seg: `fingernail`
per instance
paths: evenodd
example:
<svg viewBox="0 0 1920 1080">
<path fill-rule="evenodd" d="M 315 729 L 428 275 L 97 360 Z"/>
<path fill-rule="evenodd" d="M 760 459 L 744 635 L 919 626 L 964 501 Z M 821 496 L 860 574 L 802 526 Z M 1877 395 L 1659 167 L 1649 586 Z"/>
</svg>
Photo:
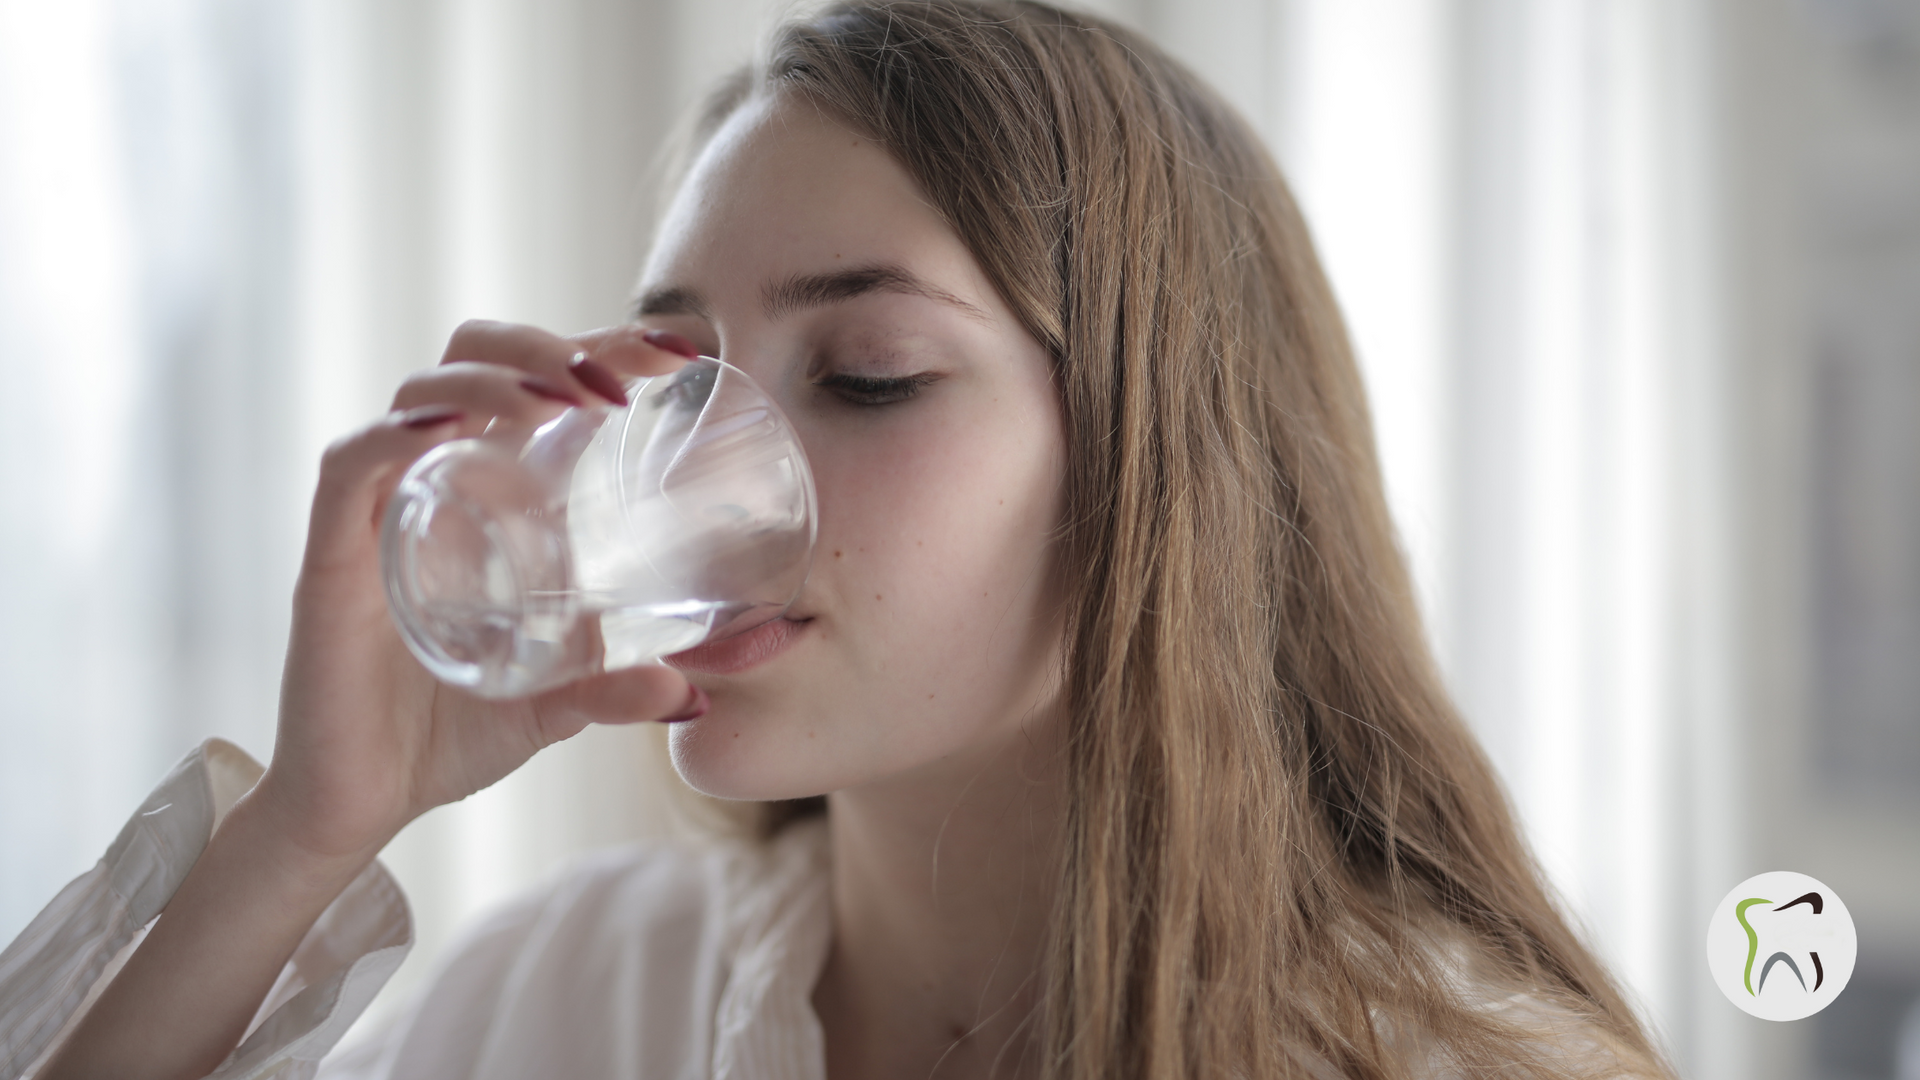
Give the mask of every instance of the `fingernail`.
<svg viewBox="0 0 1920 1080">
<path fill-rule="evenodd" d="M 614 403 L 623 406 L 629 404 L 621 381 L 610 370 L 590 359 L 585 352 L 577 353 L 568 366 L 577 379 L 587 388 Z"/>
<path fill-rule="evenodd" d="M 403 427 L 414 430 L 424 430 L 462 419 L 465 415 L 462 410 L 448 405 L 429 405 L 411 409 L 404 413 L 400 422 Z"/>
<path fill-rule="evenodd" d="M 534 377 L 528 377 L 520 381 L 521 388 L 539 397 L 577 407 L 583 406 L 584 402 L 570 392 Z"/>
<path fill-rule="evenodd" d="M 660 723 L 676 723 L 696 719 L 705 714 L 710 709 L 710 700 L 703 690 L 690 684 L 690 693 L 687 704 L 680 712 L 670 716 L 661 718 Z"/>
<path fill-rule="evenodd" d="M 698 348 L 689 339 L 665 330 L 654 329 L 643 332 L 641 336 L 642 340 L 657 348 L 689 358 L 697 358 L 699 354 Z"/>
</svg>

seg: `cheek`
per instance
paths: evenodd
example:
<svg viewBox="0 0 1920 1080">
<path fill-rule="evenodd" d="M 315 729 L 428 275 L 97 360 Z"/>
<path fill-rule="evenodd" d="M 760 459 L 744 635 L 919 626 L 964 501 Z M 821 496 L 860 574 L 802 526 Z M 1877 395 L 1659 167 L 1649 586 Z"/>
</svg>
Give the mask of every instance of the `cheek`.
<svg viewBox="0 0 1920 1080">
<path fill-rule="evenodd" d="M 825 670 L 840 675 L 817 699 L 832 710 L 816 726 L 844 769 L 840 786 L 890 775 L 996 743 L 1017 731 L 1047 683 L 1058 632 L 1052 616 L 1049 536 L 1058 521 L 1059 457 L 1034 427 L 979 422 L 912 432 L 881 453 L 852 462 L 822 501 L 823 591 L 830 606 Z"/>
<path fill-rule="evenodd" d="M 821 546 L 816 560 L 823 599 L 832 604 L 838 629 L 858 639 L 858 658 L 871 662 L 884 660 L 892 672 L 926 667 L 911 660 L 910 650 L 930 650 L 949 659 L 987 659 L 990 633 L 1029 619 L 1045 578 L 1048 538 L 1057 523 L 1060 464 L 1055 435 L 1043 425 L 1013 423 L 1011 417 L 982 417 L 903 425 L 863 444 L 834 448 L 821 477 Z"/>
<path fill-rule="evenodd" d="M 1059 520 L 1063 455 L 1058 422 L 1041 404 L 1020 414 L 989 399 L 972 411 L 927 409 L 874 423 L 804 433 L 820 499 L 820 531 L 812 573 L 796 610 L 816 620 L 805 640 L 766 677 L 717 689 L 713 714 L 673 732 L 675 766 L 694 787 L 727 798 L 773 798 L 817 794 L 892 776 L 1011 738 L 1052 688 L 1060 629 L 1050 538 Z"/>
</svg>

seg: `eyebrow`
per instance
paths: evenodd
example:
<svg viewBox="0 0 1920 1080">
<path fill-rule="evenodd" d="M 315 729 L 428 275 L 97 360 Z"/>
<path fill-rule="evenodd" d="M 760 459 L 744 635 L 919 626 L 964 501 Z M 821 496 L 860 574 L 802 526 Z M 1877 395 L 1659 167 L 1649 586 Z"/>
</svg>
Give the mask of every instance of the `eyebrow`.
<svg viewBox="0 0 1920 1080">
<path fill-rule="evenodd" d="M 766 288 L 762 304 L 768 319 L 777 319 L 799 310 L 843 302 L 871 293 L 888 292 L 915 295 L 951 306 L 974 318 L 985 320 L 989 316 L 978 307 L 945 290 L 939 289 L 898 265 L 882 264 L 825 273 L 794 275 Z M 682 287 L 670 287 L 647 291 L 635 305 L 636 316 L 689 314 L 709 318 L 709 306 L 696 291 Z"/>
<path fill-rule="evenodd" d="M 710 314 L 708 307 L 703 298 L 692 289 L 681 287 L 651 289 L 635 302 L 633 310 L 635 317 L 670 315 L 693 315 L 708 319 Z"/>
</svg>

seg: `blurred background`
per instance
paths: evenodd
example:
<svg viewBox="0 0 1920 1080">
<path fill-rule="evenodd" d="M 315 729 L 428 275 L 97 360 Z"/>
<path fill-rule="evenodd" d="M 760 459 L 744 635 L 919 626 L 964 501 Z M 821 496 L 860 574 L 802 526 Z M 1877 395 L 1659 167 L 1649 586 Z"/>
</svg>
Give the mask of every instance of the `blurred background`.
<svg viewBox="0 0 1920 1080">
<path fill-rule="evenodd" d="M 1691 1078 L 1920 1078 L 1920 314 L 1920 0 L 1111 0 L 1093 7 L 1143 29 L 1206 75 L 1258 125 L 1293 180 L 1348 314 L 1371 388 L 1391 494 L 1438 653 L 1567 902 Z M 434 362 L 451 327 L 476 315 L 575 331 L 620 320 L 655 207 L 654 152 L 681 111 L 758 43 L 779 5 L 745 0 L 0 0 L 0 941 L 95 860 L 151 783 L 201 738 L 218 734 L 269 757 L 292 585 L 318 453 L 328 440 L 380 413 L 403 374 Z M 552 750 L 498 787 L 419 821 L 388 852 L 419 916 L 421 944 L 378 1008 L 401 1001 L 463 919 L 588 848 L 667 827 L 645 733 L 606 729 Z M 1773 868 L 1814 874 L 1843 896 L 1859 927 L 1860 967 L 1836 1005 L 1809 1021 L 1776 1025 L 1740 1014 L 1713 990 L 1702 952 L 1708 914 L 1739 880 Z"/>
</svg>

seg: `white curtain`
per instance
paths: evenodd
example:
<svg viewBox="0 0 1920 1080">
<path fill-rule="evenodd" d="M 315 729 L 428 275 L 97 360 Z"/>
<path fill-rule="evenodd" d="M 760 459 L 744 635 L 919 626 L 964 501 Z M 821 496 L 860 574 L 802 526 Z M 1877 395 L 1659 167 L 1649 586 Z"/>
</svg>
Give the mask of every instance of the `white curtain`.
<svg viewBox="0 0 1920 1080">
<path fill-rule="evenodd" d="M 278 668 L 314 462 L 325 441 L 377 413 L 404 372 L 432 363 L 448 330 L 468 315 L 524 320 L 568 331 L 619 320 L 653 206 L 649 158 L 681 110 L 750 48 L 776 6 L 766 0 L 302 0 L 0 0 L 0 559 L 0 936 L 10 936 L 64 879 L 85 868 L 164 764 L 209 733 L 269 754 Z M 1740 568 L 1746 564 L 1735 448 L 1744 420 L 1731 357 L 1748 294 L 1732 261 L 1743 224 L 1729 213 L 1741 152 L 1729 119 L 1749 33 L 1714 0 L 1111 0 L 1099 9 L 1143 27 L 1219 85 L 1268 136 L 1295 183 L 1352 324 L 1371 390 L 1391 495 L 1444 669 L 1503 773 L 1551 876 L 1692 1076 L 1795 1076 L 1798 1035 L 1757 1034 L 1708 990 L 1699 937 L 1713 902 L 1758 865 L 1750 831 Z M 639 732 L 593 731 L 506 781 L 407 830 L 389 854 L 420 916 L 422 945 L 385 1001 L 402 996 L 460 920 L 582 849 L 663 827 L 655 773 Z"/>
<path fill-rule="evenodd" d="M 7 385 L 0 399 L 0 621 L 0 933 L 12 935 L 60 882 L 92 862 L 143 789 L 194 739 L 220 733 L 264 751 L 270 741 L 275 685 L 312 446 L 291 431 L 300 414 L 298 369 L 290 362 L 295 284 L 289 88 L 280 73 L 290 52 L 286 24 L 271 4 L 0 3 L 0 368 Z"/>
</svg>

